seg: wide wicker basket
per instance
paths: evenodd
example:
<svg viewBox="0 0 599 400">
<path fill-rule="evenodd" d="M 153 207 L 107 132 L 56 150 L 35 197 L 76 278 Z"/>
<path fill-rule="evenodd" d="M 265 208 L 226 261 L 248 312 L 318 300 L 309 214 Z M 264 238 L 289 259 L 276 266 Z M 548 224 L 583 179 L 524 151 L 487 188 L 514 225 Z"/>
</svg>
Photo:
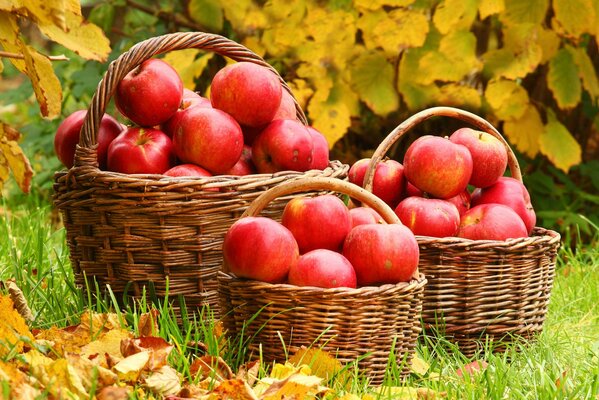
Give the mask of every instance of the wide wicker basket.
<svg viewBox="0 0 599 400">
<path fill-rule="evenodd" d="M 163 35 L 138 43 L 111 63 L 91 101 L 76 152 L 74 168 L 55 173 L 54 203 L 63 216 L 70 256 L 77 283 L 81 286 L 93 284 L 94 279 L 103 291 L 109 286 L 121 302 L 146 296 L 156 299 L 183 299 L 189 312 L 208 304 L 218 314 L 217 275 L 222 263 L 221 247 L 225 232 L 255 198 L 264 191 L 283 182 L 303 177 L 321 176 L 345 179 L 349 166 L 333 160 L 327 169 L 302 172 L 285 171 L 273 174 L 257 174 L 245 176 L 217 176 L 206 178 L 174 178 L 161 175 L 130 175 L 100 170 L 97 161 L 97 134 L 101 118 L 120 80 L 143 61 L 165 52 L 190 48 L 212 51 L 237 61 L 249 61 L 276 71 L 260 57 L 241 45 L 221 36 L 199 32 L 188 32 Z M 283 198 L 269 206 L 268 213 L 274 217 L 280 215 L 287 199 Z M 306 124 L 306 119 L 301 108 L 296 104 L 298 118 Z M 174 307 L 179 316 L 182 312 L 181 302 L 175 300 Z M 281 79 L 283 87 L 289 91 L 287 84 Z"/>
<path fill-rule="evenodd" d="M 408 373 L 410 362 L 421 328 L 420 319 L 422 295 L 426 279 L 417 270 L 409 283 L 387 284 L 378 287 L 344 288 L 325 289 L 314 287 L 300 287 L 288 284 L 272 284 L 238 278 L 223 270 L 219 275 L 219 289 L 223 324 L 229 335 L 249 340 L 249 351 L 256 357 L 262 356 L 265 361 L 284 361 L 287 353 L 292 355 L 303 346 L 327 350 L 343 363 L 357 362 L 361 372 L 374 383 L 382 383 L 390 359 L 395 359 L 404 375 Z M 266 192 L 254 201 L 242 217 L 258 215 L 266 205 L 278 198 L 292 193 L 325 190 L 346 194 L 367 204 L 379 212 L 388 223 L 399 223 L 399 219 L 384 202 L 356 185 L 336 179 L 324 178 L 307 178 L 282 184 Z"/>
<path fill-rule="evenodd" d="M 530 237 L 502 241 L 472 240 L 454 237 L 441 238 L 417 236 L 420 249 L 420 270 L 429 280 L 424 292 L 422 316 L 426 332 L 443 335 L 458 346 L 462 353 L 470 357 L 487 346 L 496 351 L 504 350 L 508 344 L 517 340 L 531 339 L 541 332 L 547 311 L 554 277 L 556 256 L 561 236 L 556 232 L 536 227 Z M 514 153 L 503 137 L 490 123 L 474 114 L 459 109 L 447 107 L 434 107 L 420 112 L 407 119 L 392 131 L 375 150 L 364 181 L 364 188 L 371 191 L 375 166 L 399 139 L 418 124 L 432 117 L 441 116 L 459 119 L 500 139 L 508 151 L 508 163 L 512 177 L 522 181 L 520 169 Z"/>
</svg>

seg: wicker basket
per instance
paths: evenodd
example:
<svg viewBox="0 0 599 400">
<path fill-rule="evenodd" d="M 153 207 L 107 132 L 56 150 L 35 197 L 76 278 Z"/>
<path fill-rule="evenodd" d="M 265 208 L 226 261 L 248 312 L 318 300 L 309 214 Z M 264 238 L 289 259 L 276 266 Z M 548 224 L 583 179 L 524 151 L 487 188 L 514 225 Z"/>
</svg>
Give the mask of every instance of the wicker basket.
<svg viewBox="0 0 599 400">
<path fill-rule="evenodd" d="M 556 232 L 536 227 L 530 237 L 513 239 L 505 241 L 471 240 L 454 237 L 440 238 L 417 236 L 420 249 L 420 271 L 426 275 L 428 282 L 424 294 L 422 315 L 425 329 L 444 336 L 459 346 L 462 353 L 470 357 L 485 346 L 491 345 L 497 352 L 505 349 L 505 345 L 519 339 L 531 339 L 542 331 L 553 282 L 556 256 L 561 236 Z M 508 163 L 512 177 L 522 181 L 520 169 L 515 155 L 501 134 L 487 121 L 471 113 L 458 109 L 446 107 L 436 107 L 419 112 L 403 122 L 388 135 L 375 151 L 365 177 L 364 188 L 371 190 L 375 166 L 396 141 L 419 123 L 436 116 L 452 117 L 466 122 L 500 139 L 508 151 Z"/>
<path fill-rule="evenodd" d="M 206 178 L 174 178 L 161 175 L 128 175 L 98 169 L 96 150 L 99 122 L 120 80 L 130 71 L 149 58 L 170 51 L 193 48 L 211 51 L 238 61 L 249 61 L 276 71 L 261 58 L 243 46 L 221 36 L 198 32 L 189 32 L 164 35 L 138 43 L 111 63 L 91 101 L 75 157 L 75 167 L 55 173 L 54 204 L 61 212 L 67 232 L 67 241 L 77 284 L 82 286 L 95 279 L 103 290 L 108 284 L 119 300 L 126 301 L 150 294 L 158 298 L 184 299 L 189 312 L 208 304 L 217 314 L 218 308 L 217 282 L 216 275 L 222 264 L 221 246 L 225 232 L 233 222 L 260 193 L 283 182 L 303 177 L 321 176 L 345 179 L 349 167 L 335 160 L 324 170 L 313 170 L 304 173 L 285 171 L 274 174 L 257 174 L 245 176 L 217 176 Z M 287 199 L 281 199 L 267 210 L 273 216 L 280 215 Z M 306 119 L 300 107 L 296 104 L 298 118 L 306 124 Z M 175 311 L 180 315 L 182 311 L 180 302 L 174 302 Z M 290 90 L 281 77 L 284 89 Z"/>
<path fill-rule="evenodd" d="M 234 337 L 240 335 L 250 339 L 249 349 L 255 358 L 261 355 L 266 361 L 285 360 L 285 351 L 292 355 L 302 346 L 320 348 L 332 353 L 343 363 L 358 361 L 359 369 L 375 383 L 382 383 L 392 350 L 405 375 L 421 329 L 420 318 L 422 294 L 426 279 L 417 270 L 409 283 L 387 284 L 379 287 L 343 288 L 326 289 L 314 287 L 300 287 L 288 284 L 273 284 L 237 278 L 226 272 L 219 272 L 219 287 L 222 316 L 225 329 Z M 267 204 L 284 195 L 315 190 L 327 190 L 346 194 L 367 204 L 379 212 L 388 223 L 399 223 L 398 218 L 384 202 L 356 185 L 336 179 L 324 178 L 310 178 L 285 183 L 266 192 L 252 203 L 243 216 L 251 216 L 259 214 Z"/>
</svg>

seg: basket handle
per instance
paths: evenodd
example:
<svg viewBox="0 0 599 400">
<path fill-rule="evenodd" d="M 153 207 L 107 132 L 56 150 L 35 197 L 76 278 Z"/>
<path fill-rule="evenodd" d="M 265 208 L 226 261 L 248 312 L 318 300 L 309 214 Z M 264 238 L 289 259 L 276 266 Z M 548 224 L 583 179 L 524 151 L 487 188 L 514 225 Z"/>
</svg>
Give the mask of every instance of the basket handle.
<svg viewBox="0 0 599 400">
<path fill-rule="evenodd" d="M 372 156 L 367 170 L 365 175 L 363 187 L 368 191 L 372 191 L 374 176 L 374 171 L 377 165 L 395 142 L 396 142 L 411 129 L 420 123 L 436 116 L 442 116 L 455 118 L 466 122 L 490 134 L 501 141 L 507 150 L 508 156 L 508 164 L 512 177 L 522 182 L 521 170 L 516 157 L 513 151 L 507 142 L 494 126 L 484 119 L 472 113 L 457 108 L 449 107 L 433 107 L 419 112 L 413 115 L 404 121 L 393 130 L 389 134 L 379 145 Z"/>
<path fill-rule="evenodd" d="M 345 194 L 362 202 L 372 208 L 380 214 L 384 221 L 390 224 L 401 224 L 400 220 L 392 209 L 385 203 L 376 196 L 357 185 L 339 179 L 323 177 L 311 177 L 291 180 L 278 185 L 266 191 L 256 198 L 243 213 L 241 217 L 256 216 L 272 201 L 277 198 L 282 196 L 305 191 L 322 190 L 332 191 Z"/>
<path fill-rule="evenodd" d="M 262 58 L 241 44 L 219 35 L 200 32 L 178 32 L 154 37 L 138 43 L 111 62 L 103 78 L 99 83 L 91 101 L 81 132 L 79 144 L 75 158 L 75 166 L 92 165 L 97 165 L 97 155 L 89 150 L 97 145 L 97 135 L 101 119 L 111 98 L 114 94 L 118 83 L 132 70 L 144 61 L 157 55 L 172 51 L 193 48 L 211 51 L 234 60 L 251 62 L 267 68 L 277 75 L 284 89 L 290 93 L 295 103 L 297 116 L 302 123 L 307 124 L 307 120 L 303 111 L 297 102 L 287 84 L 275 69 Z"/>
</svg>

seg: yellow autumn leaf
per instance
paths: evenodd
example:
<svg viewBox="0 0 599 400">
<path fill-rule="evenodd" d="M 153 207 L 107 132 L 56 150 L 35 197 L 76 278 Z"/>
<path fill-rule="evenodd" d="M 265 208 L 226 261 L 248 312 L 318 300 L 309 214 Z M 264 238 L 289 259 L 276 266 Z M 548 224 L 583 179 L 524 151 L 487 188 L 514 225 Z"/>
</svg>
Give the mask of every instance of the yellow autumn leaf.
<svg viewBox="0 0 599 400">
<path fill-rule="evenodd" d="M 478 6 L 478 9 L 480 20 L 484 20 L 486 18 L 491 15 L 498 14 L 505 10 L 505 0 L 481 0 Z"/>
<path fill-rule="evenodd" d="M 503 79 L 494 79 L 489 82 L 485 91 L 485 98 L 491 107 L 495 115 L 502 120 L 521 118 L 528 106 L 529 102 L 528 92 L 519 84 L 516 81 Z"/>
<path fill-rule="evenodd" d="M 540 63 L 544 64 L 554 57 L 557 53 L 560 46 L 560 39 L 555 31 L 547 29 L 539 28 L 536 33 L 537 35 L 537 41 L 542 50 L 542 57 Z"/>
<path fill-rule="evenodd" d="M 558 121 L 556 117 L 550 112 L 548 116 L 549 121 L 545 127 L 544 131 L 540 137 L 540 151 L 557 167 L 566 172 L 573 166 L 579 164 L 582 159 L 581 155 L 582 153 L 580 145 L 564 125 Z"/>
<path fill-rule="evenodd" d="M 17 17 L 14 15 L 6 11 L 0 11 L 0 44 L 4 49 L 6 51 L 19 54 L 23 45 L 19 35 L 20 31 L 17 22 Z M 26 72 L 25 60 L 14 58 L 9 58 L 10 62 L 21 72 Z"/>
<path fill-rule="evenodd" d="M 520 0 L 505 0 L 505 10 L 499 16 L 500 20 L 507 25 L 511 25 L 525 23 L 531 23 L 535 25 L 539 25 L 544 21 L 549 5 L 549 0 L 528 0 L 524 1 Z"/>
<path fill-rule="evenodd" d="M 595 34 L 597 22 L 594 8 L 591 0 L 553 0 L 552 5 L 553 5 L 554 17 L 552 20 L 552 27 L 561 35 L 575 40 L 580 38 L 584 33 Z"/>
<path fill-rule="evenodd" d="M 437 99 L 440 94 L 440 90 L 436 85 L 424 84 L 420 83 L 421 80 L 426 80 L 426 77 L 422 76 L 422 71 L 419 64 L 421 58 L 429 51 L 426 49 L 418 48 L 407 50 L 400 61 L 398 77 L 398 89 L 404 101 L 410 110 L 419 110 L 437 102 Z"/>
<path fill-rule="evenodd" d="M 274 382 L 261 394 L 260 399 L 265 400 L 294 399 L 316 398 L 316 395 L 326 392 L 329 389 L 320 385 L 323 379 L 313 375 L 306 375 L 296 373 L 281 381 Z"/>
<path fill-rule="evenodd" d="M 535 70 L 541 61 L 543 52 L 540 46 L 536 43 L 532 43 L 519 53 L 514 53 L 511 49 L 503 48 L 489 51 L 483 55 L 484 62 L 484 70 L 486 74 L 497 78 L 502 77 L 513 80 L 522 78 Z"/>
<path fill-rule="evenodd" d="M 30 189 L 31 181 L 33 174 L 32 168 L 26 156 L 18 145 L 20 134 L 15 130 L 9 126 L 0 122 L 0 190 L 8 177 L 11 170 L 17 184 L 23 192 L 28 193 Z"/>
<path fill-rule="evenodd" d="M 53 17 L 47 13 L 44 6 L 47 0 L 29 0 L 27 6 L 41 31 L 52 40 L 75 52 L 84 58 L 105 62 L 111 50 L 109 41 L 101 29 L 97 26 L 84 20 L 79 10 L 74 10 L 72 6 L 65 9 L 64 18 L 65 28 L 55 24 Z"/>
<path fill-rule="evenodd" d="M 481 93 L 475 88 L 458 83 L 448 83 L 440 86 L 440 91 L 437 97 L 437 101 L 441 104 L 460 108 L 477 109 L 481 108 Z"/>
<path fill-rule="evenodd" d="M 69 4 L 66 4 L 65 0 L 29 0 L 23 3 L 23 4 L 29 14 L 29 17 L 38 21 L 46 21 L 58 27 L 65 32 L 68 28 L 66 21 L 66 13 L 69 12 L 81 17 L 81 8 L 79 2 L 75 1 L 69 1 Z"/>
<path fill-rule="evenodd" d="M 592 98 L 597 99 L 599 96 L 599 81 L 597 72 L 589 55 L 584 47 L 578 47 L 566 46 L 566 49 L 571 53 L 578 68 L 579 75 L 582 80 L 583 88 L 589 93 Z"/>
<path fill-rule="evenodd" d="M 351 70 L 349 68 L 338 72 L 338 78 L 335 83 L 335 85 L 332 89 L 333 95 L 343 99 L 343 102 L 347 107 L 352 117 L 360 117 L 362 110 L 359 95 L 354 91 L 350 85 L 351 83 Z"/>
<path fill-rule="evenodd" d="M 351 124 L 351 115 L 348 107 L 343 103 L 343 99 L 338 96 L 333 95 L 334 91 L 330 90 L 322 93 L 318 88 L 310 101 L 307 110 L 313 127 L 322 133 L 331 147 L 340 139 L 344 136 Z"/>
<path fill-rule="evenodd" d="M 150 359 L 150 355 L 148 351 L 141 351 L 143 352 L 136 353 L 119 361 L 113 368 L 113 370 L 118 376 L 119 380 L 127 382 L 136 382 Z"/>
<path fill-rule="evenodd" d="M 353 6 L 362 11 L 372 11 L 381 9 L 385 6 L 394 7 L 406 7 L 410 5 L 416 1 L 414 0 L 353 0 Z"/>
<path fill-rule="evenodd" d="M 380 386 L 374 389 L 374 392 L 383 398 L 391 398 L 395 400 L 403 400 L 426 399 L 439 399 L 447 397 L 447 393 L 443 392 L 438 392 L 428 388 L 402 387 Z"/>
<path fill-rule="evenodd" d="M 343 366 L 339 360 L 338 360 L 328 352 L 320 349 L 301 347 L 295 354 L 289 358 L 289 362 L 296 366 L 307 365 L 311 368 L 312 374 L 325 380 L 331 379 L 342 370 Z"/>
<path fill-rule="evenodd" d="M 393 67 L 381 52 L 372 51 L 368 52 L 363 52 L 358 58 L 354 60 L 350 67 L 351 73 L 351 81 L 352 87 L 369 108 L 378 115 L 384 116 L 397 109 L 399 104 L 398 96 L 394 86 L 394 71 Z"/>
<path fill-rule="evenodd" d="M 214 54 L 213 52 L 206 53 L 196 49 L 185 49 L 183 50 L 169 52 L 163 59 L 163 60 L 171 65 L 178 73 L 182 80 L 185 87 L 191 90 L 195 90 L 195 81 L 202 73 L 205 69 L 209 61 L 213 58 Z M 202 55 L 199 58 L 198 55 Z"/>
<path fill-rule="evenodd" d="M 293 79 L 291 82 L 287 82 L 295 98 L 302 109 L 305 110 L 307 105 L 308 99 L 313 95 L 314 91 L 308 84 L 305 79 Z"/>
<path fill-rule="evenodd" d="M 14 349 L 19 353 L 23 350 L 24 339 L 33 340 L 33 336 L 30 331 L 23 317 L 18 313 L 10 296 L 6 295 L 0 295 L 0 356 L 4 356 Z"/>
<path fill-rule="evenodd" d="M 43 364 L 38 368 L 34 370 L 34 377 L 38 379 L 44 385 L 46 390 L 56 398 L 83 398 L 89 396 L 84 386 L 81 378 L 73 366 L 70 365 L 66 359 L 61 358 L 47 364 Z"/>
<path fill-rule="evenodd" d="M 86 357 L 81 356 L 77 354 L 66 354 L 65 358 L 70 365 L 81 380 L 81 384 L 85 388 L 86 392 L 90 392 L 94 387 L 98 389 L 115 384 L 117 381 L 117 376 L 114 372 L 95 363 Z"/>
<path fill-rule="evenodd" d="M 446 34 L 456 30 L 469 29 L 476 18 L 477 8 L 477 0 L 442 0 L 440 4 L 436 8 L 433 17 L 433 22 L 438 30 L 443 34 Z"/>
<path fill-rule="evenodd" d="M 220 2 L 226 19 L 235 27 L 236 31 L 244 35 L 253 34 L 258 30 L 267 26 L 267 20 L 265 15 L 254 1 L 250 0 L 237 0 L 235 1 L 224 1 Z"/>
<path fill-rule="evenodd" d="M 114 313 L 98 313 L 91 311 L 84 312 L 81 316 L 79 328 L 84 330 L 88 330 L 92 336 L 96 336 L 99 332 L 105 332 L 126 326 L 126 322 L 120 319 L 118 314 Z"/>
<path fill-rule="evenodd" d="M 23 45 L 20 52 L 25 56 L 26 72 L 31 81 L 35 95 L 40 107 L 41 115 L 49 119 L 52 119 L 60 115 L 62 100 L 62 90 L 59 79 L 56 77 L 50 60 L 36 51 L 33 47 L 29 46 Z"/>
<path fill-rule="evenodd" d="M 111 329 L 97 339 L 89 343 L 81 348 L 81 356 L 92 356 L 97 354 L 101 355 L 108 354 L 116 359 L 120 359 L 123 357 L 121 353 L 121 341 L 132 337 L 131 332 L 125 329 Z"/>
<path fill-rule="evenodd" d="M 31 386 L 31 378 L 19 369 L 18 369 L 16 365 L 12 363 L 4 362 L 0 360 L 0 382 L 8 382 L 10 391 L 6 399 L 31 399 L 42 398 L 42 394 L 40 390 Z M 4 399 L 1 394 L 0 395 L 0 399 Z"/>
<path fill-rule="evenodd" d="M 430 364 L 429 364 L 416 353 L 415 353 L 412 358 L 411 362 L 410 369 L 411 372 L 416 374 L 422 376 L 426 374 L 430 368 Z"/>
<path fill-rule="evenodd" d="M 209 30 L 217 32 L 221 31 L 223 26 L 223 10 L 219 0 L 191 0 L 188 2 L 187 9 L 188 13 L 191 18 L 203 26 L 209 28 Z"/>
<path fill-rule="evenodd" d="M 511 143 L 520 151 L 526 154 L 530 157 L 534 157 L 538 154 L 540 146 L 540 138 L 545 128 L 544 127 L 540 114 L 534 105 L 529 104 L 524 113 L 520 118 L 507 120 L 504 124 L 503 129 L 505 134 Z"/>
<path fill-rule="evenodd" d="M 554 58 L 549 62 L 547 76 L 547 84 L 553 95 L 560 109 L 570 109 L 576 106 L 580 102 L 582 93 L 582 87 L 578 69 L 573 56 L 566 48 L 561 48 Z"/>
</svg>

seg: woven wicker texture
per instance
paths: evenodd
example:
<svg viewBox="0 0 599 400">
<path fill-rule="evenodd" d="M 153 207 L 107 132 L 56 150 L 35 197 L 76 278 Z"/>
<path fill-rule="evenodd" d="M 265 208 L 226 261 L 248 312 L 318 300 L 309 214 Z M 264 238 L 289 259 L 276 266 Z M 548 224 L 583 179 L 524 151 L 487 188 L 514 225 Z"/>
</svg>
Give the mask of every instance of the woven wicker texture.
<svg viewBox="0 0 599 400">
<path fill-rule="evenodd" d="M 255 358 L 261 354 L 266 361 L 285 361 L 285 348 L 291 355 L 302 346 L 326 349 L 344 363 L 359 361 L 359 369 L 375 383 L 382 383 L 392 350 L 404 374 L 408 374 L 410 361 L 421 329 L 420 319 L 422 295 L 426 280 L 417 270 L 409 283 L 389 284 L 376 287 L 322 289 L 314 287 L 302 287 L 286 284 L 273 284 L 237 278 L 225 271 L 219 273 L 219 287 L 223 324 L 231 336 L 241 335 L 251 338 L 249 348 Z M 326 190 L 346 194 L 376 209 L 388 223 L 399 223 L 397 216 L 384 202 L 355 185 L 337 179 L 321 178 L 308 178 L 282 184 L 266 192 L 253 202 L 243 216 L 258 215 L 266 205 L 279 197 L 302 191 Z"/>
<path fill-rule="evenodd" d="M 166 52 L 189 48 L 196 48 L 214 52 L 237 61 L 249 61 L 266 67 L 279 74 L 261 58 L 243 46 L 221 36 L 198 32 L 163 35 L 138 43 L 111 63 L 91 101 L 75 157 L 75 167 L 55 173 L 54 203 L 63 216 L 72 265 L 79 285 L 86 285 L 86 279 L 95 279 L 103 290 L 108 284 L 119 300 L 137 298 L 150 291 L 158 297 L 183 298 L 190 312 L 208 303 L 214 312 L 218 312 L 217 275 L 222 263 L 222 240 L 227 229 L 245 210 L 252 200 L 265 190 L 286 181 L 304 177 L 322 176 L 345 179 L 349 167 L 335 160 L 324 171 L 314 170 L 303 173 L 287 171 L 271 174 L 257 174 L 245 176 L 216 176 L 207 178 L 167 177 L 160 175 L 130 175 L 98 170 L 96 153 L 99 122 L 120 80 L 130 71 L 147 59 Z M 289 196 L 272 204 L 267 211 L 273 217 L 279 217 Z M 305 116 L 296 102 L 297 117 L 305 123 Z M 181 314 L 180 305 L 175 303 L 176 312 Z M 285 82 L 281 79 L 284 89 L 289 90 Z"/>
<path fill-rule="evenodd" d="M 423 321 L 426 330 L 444 336 L 456 344 L 465 355 L 471 356 L 487 344 L 492 342 L 496 351 L 505 350 L 505 345 L 515 340 L 532 339 L 542 331 L 553 283 L 556 257 L 560 242 L 560 235 L 556 232 L 536 227 L 530 237 L 497 241 L 470 240 L 455 237 L 441 238 L 417 236 L 420 249 L 419 269 L 427 278 L 423 302 Z M 504 144 L 508 152 L 508 164 L 512 177 L 522 181 L 520 169 L 514 153 L 500 133 L 487 121 L 469 112 L 449 107 L 435 107 L 417 113 L 403 122 L 391 132 L 375 150 L 364 181 L 364 188 L 371 190 L 375 166 L 401 137 L 420 123 L 430 118 L 440 116 L 456 118 L 493 135 Z"/>
</svg>

